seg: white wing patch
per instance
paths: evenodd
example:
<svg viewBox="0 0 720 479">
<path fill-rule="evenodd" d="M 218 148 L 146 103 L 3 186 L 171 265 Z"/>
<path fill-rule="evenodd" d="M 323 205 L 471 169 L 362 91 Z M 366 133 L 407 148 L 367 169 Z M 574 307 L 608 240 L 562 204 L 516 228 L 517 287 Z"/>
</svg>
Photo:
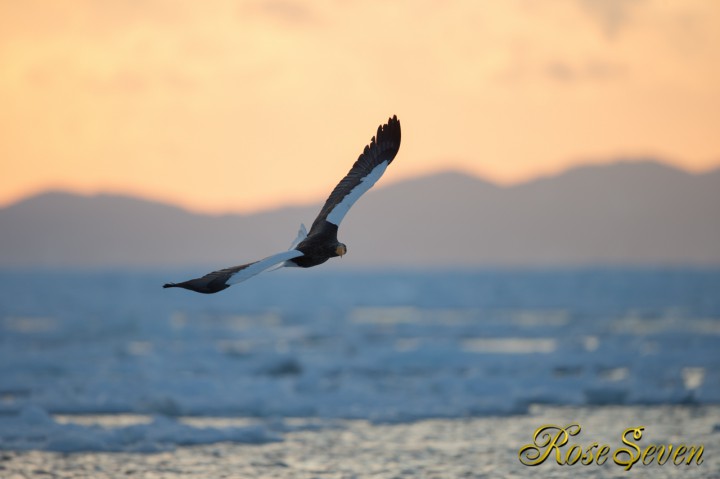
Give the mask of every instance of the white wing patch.
<svg viewBox="0 0 720 479">
<path fill-rule="evenodd" d="M 262 272 L 271 268 L 280 262 L 280 266 L 286 261 L 303 255 L 303 253 L 294 249 L 292 249 L 287 251 L 270 256 L 250 265 L 234 274 L 227 280 L 226 284 L 231 285 L 239 283 L 248 279 Z"/>
<path fill-rule="evenodd" d="M 388 161 L 383 162 L 374 167 L 368 175 L 362 178 L 361 182 L 344 197 L 341 202 L 336 205 L 327 216 L 326 219 L 329 222 L 339 226 L 345 215 L 357 200 L 375 184 L 383 174 L 388 165 Z"/>
</svg>

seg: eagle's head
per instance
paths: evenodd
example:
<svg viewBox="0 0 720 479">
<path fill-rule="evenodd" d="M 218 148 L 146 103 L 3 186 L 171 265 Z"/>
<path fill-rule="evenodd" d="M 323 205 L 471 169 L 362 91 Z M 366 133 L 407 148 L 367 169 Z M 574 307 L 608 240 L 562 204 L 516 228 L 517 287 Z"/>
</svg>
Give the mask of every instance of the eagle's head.
<svg viewBox="0 0 720 479">
<path fill-rule="evenodd" d="M 341 243 L 338 243 L 335 249 L 336 256 L 340 256 L 341 257 L 347 253 L 347 249 L 345 244 Z"/>
</svg>

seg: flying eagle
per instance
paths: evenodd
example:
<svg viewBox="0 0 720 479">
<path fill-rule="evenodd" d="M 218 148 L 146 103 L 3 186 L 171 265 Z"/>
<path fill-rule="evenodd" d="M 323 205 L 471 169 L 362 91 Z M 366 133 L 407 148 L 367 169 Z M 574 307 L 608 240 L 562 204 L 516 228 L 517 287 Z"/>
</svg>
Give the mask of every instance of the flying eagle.
<svg viewBox="0 0 720 479">
<path fill-rule="evenodd" d="M 346 245 L 337 240 L 338 228 L 345 215 L 356 201 L 378 181 L 399 150 L 401 138 L 401 128 L 397 117 L 393 116 L 387 123 L 378 127 L 377 132 L 348 173 L 333 190 L 308 232 L 302 224 L 298 235 L 288 251 L 276 254 L 255 262 L 211 272 L 202 277 L 178 283 L 166 283 L 163 288 L 179 287 L 205 294 L 216 293 L 262 272 L 283 267 L 296 267 L 309 268 L 323 263 L 332 257 L 343 256 L 347 251 Z"/>
</svg>

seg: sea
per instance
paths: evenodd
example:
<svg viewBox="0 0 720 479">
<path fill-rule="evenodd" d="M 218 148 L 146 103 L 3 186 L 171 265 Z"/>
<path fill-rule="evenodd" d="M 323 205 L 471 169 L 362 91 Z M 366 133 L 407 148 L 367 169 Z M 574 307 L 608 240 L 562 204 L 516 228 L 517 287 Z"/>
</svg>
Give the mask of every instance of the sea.
<svg viewBox="0 0 720 479">
<path fill-rule="evenodd" d="M 376 472 L 373 477 L 447 477 L 444 467 L 468 466 L 463 477 L 494 477 L 502 467 L 477 453 L 470 464 L 460 454 L 448 460 L 446 448 L 482 448 L 497 431 L 514 431 L 520 443 L 507 447 L 515 476 L 528 468 L 519 463 L 516 452 L 550 414 L 558 424 L 565 421 L 614 426 L 610 438 L 619 445 L 622 430 L 642 420 L 647 430 L 669 431 L 659 439 L 687 443 L 700 437 L 717 449 L 704 451 L 708 462 L 693 469 L 696 478 L 720 473 L 720 414 L 720 268 L 657 267 L 580 267 L 576 268 L 458 269 L 347 269 L 283 270 L 262 275 L 211 296 L 161 287 L 164 282 L 184 280 L 206 272 L 201 269 L 150 271 L 122 270 L 0 270 L 0 477 L 43 471 L 53 474 L 74 461 L 95 467 L 96 477 L 115 477 L 101 466 L 115 470 L 139 460 L 133 471 L 148 470 L 162 478 L 158 468 L 173 468 L 179 477 L 190 468 L 203 478 L 209 470 L 182 461 L 191 456 L 210 467 L 243 457 L 265 472 L 236 477 L 364 477 L 365 464 L 353 473 L 326 453 L 354 437 L 370 449 L 360 450 L 357 442 L 345 448 L 345 466 L 365 456 L 379 458 L 412 436 L 420 454 Z M 282 453 L 295 450 L 311 466 L 301 471 Z M 608 478 L 623 474 L 616 464 L 603 469 Z M 416 469 L 413 458 L 431 469 Z"/>
</svg>

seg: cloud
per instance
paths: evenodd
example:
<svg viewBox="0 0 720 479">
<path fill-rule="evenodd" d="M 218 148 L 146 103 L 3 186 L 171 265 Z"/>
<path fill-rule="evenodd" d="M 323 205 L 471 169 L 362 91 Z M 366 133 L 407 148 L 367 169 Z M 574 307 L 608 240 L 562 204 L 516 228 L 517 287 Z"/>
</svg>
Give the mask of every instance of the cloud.
<svg viewBox="0 0 720 479">
<path fill-rule="evenodd" d="M 583 81 L 604 81 L 619 77 L 625 73 L 626 69 L 622 64 L 605 61 L 589 61 L 585 63 L 577 65 L 573 65 L 567 62 L 559 60 L 555 60 L 547 63 L 544 69 L 544 74 L 553 80 L 560 82 Z"/>
<path fill-rule="evenodd" d="M 308 4 L 286 0 L 265 0 L 244 5 L 243 12 L 249 12 L 258 13 L 265 17 L 282 23 L 286 25 L 295 25 L 295 26 L 312 24 L 317 21 L 317 16 L 315 12 L 309 8 Z"/>
<path fill-rule="evenodd" d="M 619 34 L 621 30 L 627 27 L 631 22 L 633 11 L 639 4 L 644 2 L 644 0 L 577 0 L 580 6 L 592 19 L 598 23 L 608 38 L 614 38 Z"/>
</svg>

